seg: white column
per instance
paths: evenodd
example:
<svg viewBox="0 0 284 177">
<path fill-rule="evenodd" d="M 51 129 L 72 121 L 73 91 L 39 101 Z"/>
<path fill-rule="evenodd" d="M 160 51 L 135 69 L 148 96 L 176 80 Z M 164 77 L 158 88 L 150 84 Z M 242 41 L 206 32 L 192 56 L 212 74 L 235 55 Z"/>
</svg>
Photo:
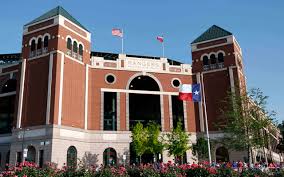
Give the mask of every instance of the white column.
<svg viewBox="0 0 284 177">
<path fill-rule="evenodd" d="M 115 92 L 117 95 L 116 104 L 116 108 L 117 116 L 116 114 L 117 118 L 117 131 L 121 130 L 120 129 L 120 93 L 116 92 Z"/>
<path fill-rule="evenodd" d="M 84 129 L 87 130 L 88 124 L 88 82 L 89 78 L 88 80 L 89 73 L 88 75 L 89 67 L 87 63 L 86 67 L 85 78 L 85 103 L 84 118 Z"/>
<path fill-rule="evenodd" d="M 50 118 L 50 114 L 51 98 L 51 93 L 52 79 L 53 63 L 53 57 L 54 53 L 51 53 L 50 55 L 49 66 L 48 81 L 48 85 L 47 100 L 46 116 L 46 124 L 49 124 Z"/>
<path fill-rule="evenodd" d="M 64 70 L 64 53 L 59 53 L 61 54 L 60 69 L 60 83 L 59 98 L 59 102 L 58 117 L 58 125 L 61 125 L 62 117 L 62 106 L 63 90 L 63 86 Z"/>
<path fill-rule="evenodd" d="M 160 95 L 160 104 L 161 118 L 161 128 L 163 132 L 164 130 L 164 102 L 163 95 Z"/>
<path fill-rule="evenodd" d="M 188 122 L 187 117 L 187 109 L 186 105 L 187 105 L 186 101 L 183 101 L 183 105 L 184 115 L 184 125 L 185 131 L 188 131 L 188 125 L 187 120 Z"/>
<path fill-rule="evenodd" d="M 101 127 L 100 125 L 100 130 L 104 130 L 104 93 L 105 92 L 101 91 L 101 109 L 100 107 L 101 115 L 100 113 L 101 116 L 101 120 L 100 118 L 101 121 L 100 123 Z"/>
<path fill-rule="evenodd" d="M 174 128 L 173 127 L 173 120 L 172 107 L 172 95 L 168 95 L 169 107 L 170 122 L 170 129 Z"/>
<path fill-rule="evenodd" d="M 26 59 L 24 59 L 22 60 L 21 75 L 20 85 L 19 98 L 18 106 L 17 119 L 17 128 L 21 128 L 22 113 L 23 97 L 25 82 L 25 77 L 26 63 Z"/>
<path fill-rule="evenodd" d="M 235 86 L 234 79 L 233 70 L 231 66 L 230 65 L 229 70 L 230 84 L 231 88 L 231 92 L 234 93 L 235 93 Z"/>
<path fill-rule="evenodd" d="M 130 121 L 129 118 L 129 93 L 126 93 L 126 98 L 125 102 L 126 106 L 126 130 L 129 131 L 130 130 L 129 127 L 130 122 L 128 121 Z"/>
</svg>

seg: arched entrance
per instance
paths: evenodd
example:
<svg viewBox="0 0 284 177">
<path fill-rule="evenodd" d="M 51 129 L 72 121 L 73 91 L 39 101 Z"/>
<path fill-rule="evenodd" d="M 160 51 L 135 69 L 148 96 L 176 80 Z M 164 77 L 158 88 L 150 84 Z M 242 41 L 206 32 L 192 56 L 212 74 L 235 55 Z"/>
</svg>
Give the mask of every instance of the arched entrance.
<svg viewBox="0 0 284 177">
<path fill-rule="evenodd" d="M 111 148 L 107 148 L 107 150 L 106 148 L 103 154 L 104 164 L 106 166 L 111 165 L 109 166 L 113 166 L 117 164 L 117 154 L 115 150 L 116 149 Z"/>
<path fill-rule="evenodd" d="M 229 155 L 228 150 L 224 147 L 220 147 L 216 149 L 216 162 L 220 162 L 218 161 L 224 162 L 228 162 L 229 160 Z"/>
<path fill-rule="evenodd" d="M 28 146 L 28 149 L 26 161 L 31 162 L 35 162 L 36 156 L 36 150 L 34 146 Z"/>
<path fill-rule="evenodd" d="M 67 151 L 67 166 L 70 167 L 76 167 L 77 165 L 77 150 L 74 146 L 70 146 Z"/>
<path fill-rule="evenodd" d="M 157 124 L 161 125 L 161 114 L 160 95 L 155 94 L 131 93 L 129 95 L 129 126 L 131 130 L 135 124 L 139 122 L 143 124 L 145 126 L 150 122 L 152 121 L 157 123 Z M 146 76 L 142 75 L 136 77 L 130 82 L 128 90 L 135 90 L 156 91 L 160 91 L 160 87 L 159 86 L 155 80 L 149 76 L 145 75 Z"/>
</svg>

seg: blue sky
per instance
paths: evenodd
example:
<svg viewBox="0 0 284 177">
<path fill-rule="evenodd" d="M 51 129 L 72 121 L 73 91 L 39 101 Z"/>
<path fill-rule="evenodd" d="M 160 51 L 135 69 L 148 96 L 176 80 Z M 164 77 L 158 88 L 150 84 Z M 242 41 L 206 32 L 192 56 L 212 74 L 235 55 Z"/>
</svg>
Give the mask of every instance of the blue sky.
<svg viewBox="0 0 284 177">
<path fill-rule="evenodd" d="M 233 33 L 237 39 L 242 48 L 248 87 L 251 88 L 260 88 L 269 98 L 269 108 L 276 111 L 278 114 L 277 119 L 280 121 L 284 120 L 284 98 L 283 94 L 284 82 L 284 57 L 282 53 L 284 50 L 284 0 L 279 0 L 269 1 L 249 0 L 197 0 L 124 0 L 83 0 L 79 1 L 73 0 L 33 0 L 19 1 L 12 0 L 1 2 L 0 20 L 1 24 L 0 31 L 0 53 L 5 53 L 20 52 L 22 36 L 22 29 L 23 25 L 58 5 L 62 6 L 87 28 L 92 32 L 92 49 L 97 51 L 116 52 L 120 52 L 120 40 L 111 36 L 111 28 L 116 27 L 123 28 L 125 33 L 125 51 L 130 54 L 149 55 L 153 55 L 157 56 L 161 55 L 161 46 L 155 39 L 157 35 L 163 34 L 165 38 L 165 53 L 166 57 L 178 60 L 187 63 L 191 63 L 190 44 L 194 39 L 212 25 L 215 24 Z"/>
</svg>

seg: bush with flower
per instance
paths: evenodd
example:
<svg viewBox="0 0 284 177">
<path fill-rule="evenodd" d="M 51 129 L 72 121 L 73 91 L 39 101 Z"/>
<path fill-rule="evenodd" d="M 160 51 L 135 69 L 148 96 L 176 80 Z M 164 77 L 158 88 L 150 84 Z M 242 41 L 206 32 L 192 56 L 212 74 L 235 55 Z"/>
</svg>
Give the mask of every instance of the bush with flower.
<svg viewBox="0 0 284 177">
<path fill-rule="evenodd" d="M 210 166 L 210 164 L 205 162 L 197 164 L 186 164 L 178 165 L 170 162 L 166 163 L 144 164 L 137 166 L 126 166 L 128 167 L 121 166 L 113 167 L 115 166 L 100 167 L 94 166 L 86 167 L 79 164 L 77 168 L 65 166 L 61 168 L 57 168 L 56 164 L 50 163 L 45 164 L 44 168 L 39 168 L 36 164 L 29 162 L 25 162 L 13 167 L 11 166 L 4 171 L 0 173 L 0 177 L 265 177 L 274 176 L 279 177 L 283 176 L 284 172 L 279 169 L 271 171 L 268 173 L 263 172 L 259 169 L 244 169 L 240 171 L 237 171 L 232 168 L 224 163 L 216 167 Z"/>
</svg>

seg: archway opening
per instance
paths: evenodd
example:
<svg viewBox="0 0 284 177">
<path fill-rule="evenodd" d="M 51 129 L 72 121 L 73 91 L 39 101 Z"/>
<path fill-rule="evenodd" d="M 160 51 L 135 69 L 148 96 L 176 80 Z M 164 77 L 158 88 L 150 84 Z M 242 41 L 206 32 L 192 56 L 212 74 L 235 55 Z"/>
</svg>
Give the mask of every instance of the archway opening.
<svg viewBox="0 0 284 177">
<path fill-rule="evenodd" d="M 229 155 L 228 150 L 224 147 L 220 147 L 216 149 L 216 162 L 228 162 L 229 160 Z"/>
<path fill-rule="evenodd" d="M 36 156 L 36 150 L 34 146 L 28 146 L 28 149 L 26 161 L 31 162 L 35 162 Z"/>
<path fill-rule="evenodd" d="M 106 166 L 113 166 L 117 164 L 117 154 L 115 150 L 116 149 L 111 148 L 107 148 L 107 150 L 106 148 L 103 154 L 104 164 Z"/>
<path fill-rule="evenodd" d="M 77 150 L 74 146 L 70 146 L 67 151 L 67 166 L 70 167 L 75 168 L 77 165 Z"/>
<path fill-rule="evenodd" d="M 141 123 L 145 126 L 150 122 L 155 122 L 160 125 L 161 125 L 161 112 L 160 99 L 160 95 L 143 93 L 130 93 L 129 96 L 129 120 L 130 130 L 134 127 L 136 123 L 140 122 Z M 129 90 L 135 90 L 156 91 L 160 91 L 159 85 L 157 83 L 154 79 L 148 76 L 138 76 L 132 80 L 129 86 Z"/>
</svg>

